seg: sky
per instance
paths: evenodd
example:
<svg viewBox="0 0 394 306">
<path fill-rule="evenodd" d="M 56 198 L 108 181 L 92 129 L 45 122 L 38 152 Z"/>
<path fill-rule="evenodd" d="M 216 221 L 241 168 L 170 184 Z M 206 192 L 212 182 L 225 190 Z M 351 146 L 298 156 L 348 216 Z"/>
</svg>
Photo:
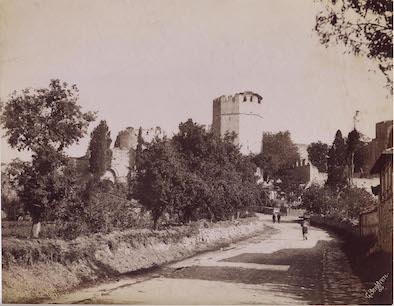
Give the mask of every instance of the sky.
<svg viewBox="0 0 394 306">
<path fill-rule="evenodd" d="M 290 130 L 294 142 L 307 144 L 318 140 L 331 143 L 338 128 L 346 135 L 353 126 L 353 116 L 356 110 L 360 111 L 358 129 L 369 137 L 374 138 L 376 122 L 393 119 L 392 98 L 386 89 L 384 76 L 378 71 L 375 63 L 365 58 L 346 54 L 341 47 L 326 48 L 320 44 L 313 28 L 318 7 L 315 0 L 217 0 L 213 1 L 169 0 L 145 1 L 111 0 L 0 0 L 0 97 L 4 102 L 12 91 L 30 87 L 34 88 L 47 87 L 50 79 L 57 78 L 77 85 L 80 91 L 80 103 L 85 111 L 98 111 L 98 118 L 89 131 L 103 118 L 107 121 L 114 141 L 118 132 L 128 126 L 161 127 L 170 134 L 176 130 L 179 123 L 191 118 L 199 123 L 209 125 L 212 119 L 212 100 L 217 97 L 249 90 L 259 93 L 263 98 L 263 129 L 272 132 Z M 2 137 L 1 144 L 1 160 L 6 163 L 15 157 L 26 158 L 27 154 L 13 151 Z M 89 135 L 67 150 L 71 156 L 82 156 L 86 151 L 89 140 Z"/>
</svg>

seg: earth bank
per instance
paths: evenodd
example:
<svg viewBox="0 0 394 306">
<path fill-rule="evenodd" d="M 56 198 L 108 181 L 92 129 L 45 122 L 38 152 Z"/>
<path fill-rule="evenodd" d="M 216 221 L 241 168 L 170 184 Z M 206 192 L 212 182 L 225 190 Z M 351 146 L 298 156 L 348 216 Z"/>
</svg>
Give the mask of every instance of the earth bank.
<svg viewBox="0 0 394 306">
<path fill-rule="evenodd" d="M 87 237 L 82 237 L 69 241 L 50 239 L 27 240 L 14 238 L 3 238 L 2 254 L 3 258 L 3 303 L 26 303 L 55 297 L 60 294 L 94 282 L 101 282 L 111 277 L 115 277 L 127 273 L 149 268 L 188 257 L 197 253 L 217 248 L 273 229 L 263 224 L 258 217 L 229 221 L 224 221 L 213 224 L 206 222 L 199 222 L 186 226 L 172 227 L 157 231 L 146 229 L 115 232 L 106 235 L 98 234 Z"/>
</svg>

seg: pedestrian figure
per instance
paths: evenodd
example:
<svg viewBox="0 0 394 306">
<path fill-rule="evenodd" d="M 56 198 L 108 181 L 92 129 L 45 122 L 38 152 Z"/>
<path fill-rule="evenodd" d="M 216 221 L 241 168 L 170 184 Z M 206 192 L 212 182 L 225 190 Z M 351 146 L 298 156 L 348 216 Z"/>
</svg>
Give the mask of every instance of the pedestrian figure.
<svg viewBox="0 0 394 306">
<path fill-rule="evenodd" d="M 302 230 L 303 240 L 307 240 L 308 228 L 304 220 L 301 223 Z"/>
<path fill-rule="evenodd" d="M 273 223 L 275 223 L 276 219 L 275 214 L 273 214 L 272 217 Z"/>
<path fill-rule="evenodd" d="M 278 223 L 280 223 L 281 216 L 280 212 L 277 217 Z"/>
</svg>

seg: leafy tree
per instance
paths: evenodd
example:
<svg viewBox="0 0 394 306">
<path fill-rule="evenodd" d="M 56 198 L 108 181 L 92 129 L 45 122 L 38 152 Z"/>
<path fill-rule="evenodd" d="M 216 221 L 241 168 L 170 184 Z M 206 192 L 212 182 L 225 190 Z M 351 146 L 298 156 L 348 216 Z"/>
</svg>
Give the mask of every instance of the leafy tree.
<svg viewBox="0 0 394 306">
<path fill-rule="evenodd" d="M 101 177 L 111 166 L 112 152 L 110 146 L 112 141 L 110 137 L 110 133 L 109 129 L 105 120 L 101 120 L 99 124 L 93 131 L 91 134 L 91 138 L 89 146 L 90 155 L 89 162 L 89 168 L 91 173 L 97 178 Z"/>
<path fill-rule="evenodd" d="M 393 0 L 319 0 L 324 5 L 324 9 L 320 12 L 316 18 L 315 30 L 319 36 L 320 41 L 323 45 L 328 46 L 333 42 L 336 44 L 342 44 L 347 48 L 348 52 L 358 55 L 366 56 L 375 60 L 378 64 L 380 69 L 384 74 L 387 80 L 387 85 L 392 93 L 392 77 L 393 31 Z"/>
<path fill-rule="evenodd" d="M 334 141 L 328 153 L 328 162 L 327 160 L 328 170 L 327 180 L 326 184 L 332 187 L 337 188 L 341 188 L 347 185 L 347 177 L 346 173 L 347 169 L 347 150 L 345 142 L 343 138 L 340 129 L 336 133 Z"/>
<path fill-rule="evenodd" d="M 257 165 L 258 166 L 263 169 L 265 177 L 276 177 L 279 170 L 293 166 L 297 160 L 301 159 L 300 158 L 297 147 L 293 142 L 289 131 L 279 132 L 275 134 L 267 132 L 263 134 L 263 152 L 257 156 L 254 160 Z"/>
<path fill-rule="evenodd" d="M 183 223 L 203 218 L 214 221 L 228 219 L 235 215 L 239 216 L 247 211 L 264 203 L 267 199 L 263 190 L 257 185 L 255 176 L 256 166 L 250 158 L 241 154 L 238 147 L 233 144 L 231 135 L 223 139 L 214 136 L 212 132 L 208 132 L 200 125 L 190 120 L 179 125 L 179 131 L 172 139 L 156 140 L 148 146 L 142 153 L 141 169 L 137 174 L 135 189 L 135 194 L 142 204 L 151 211 L 156 227 L 159 219 L 165 212 L 173 218 Z"/>
<path fill-rule="evenodd" d="M 361 169 L 364 165 L 366 161 L 366 156 L 362 150 L 359 150 L 366 144 L 363 140 L 363 136 L 360 132 L 355 129 L 353 129 L 348 135 L 346 143 L 347 151 L 347 156 L 349 171 L 349 177 L 350 181 L 353 177 L 353 174 Z"/>
<path fill-rule="evenodd" d="M 181 162 L 177 153 L 168 139 L 151 144 L 148 148 L 144 150 L 144 155 L 141 161 L 141 168 L 145 171 L 137 172 L 137 183 L 135 187 L 135 194 L 142 204 L 151 212 L 154 223 L 154 228 L 157 228 L 159 218 L 166 212 L 171 211 L 171 206 L 176 198 L 176 185 L 178 181 L 180 185 L 182 181 L 182 169 Z"/>
<path fill-rule="evenodd" d="M 14 92 L 4 107 L 1 119 L 6 132 L 5 134 L 11 147 L 20 150 L 30 150 L 32 154 L 32 163 L 24 165 L 19 181 L 22 187 L 19 195 L 33 219 L 33 229 L 38 228 L 33 237 L 39 234 L 40 222 L 46 215 L 52 204 L 56 202 L 62 194 L 62 190 L 58 188 L 57 178 L 59 172 L 65 166 L 67 159 L 63 150 L 76 142 L 86 134 L 89 123 L 94 120 L 94 114 L 90 112 L 83 113 L 78 103 L 78 90 L 76 85 L 69 86 L 68 84 L 57 79 L 50 82 L 49 88 L 31 89 L 24 89 L 20 93 Z"/>
<path fill-rule="evenodd" d="M 309 212 L 333 216 L 341 218 L 349 218 L 358 220 L 360 212 L 370 206 L 375 204 L 375 201 L 372 195 L 362 188 L 352 187 L 346 187 L 342 189 L 340 193 L 336 192 L 329 186 L 323 187 L 313 184 L 302 193 L 302 201 L 303 205 Z"/>
<path fill-rule="evenodd" d="M 311 143 L 307 148 L 308 156 L 308 158 L 312 164 L 314 166 L 321 172 L 327 172 L 327 155 L 329 150 L 329 146 L 327 144 L 323 143 L 319 141 L 315 143 Z"/>
<path fill-rule="evenodd" d="M 354 219 L 358 219 L 361 212 L 368 207 L 374 205 L 375 201 L 373 196 L 364 189 L 355 187 L 347 187 L 341 194 L 338 205 L 343 211 L 339 213 L 343 216 Z"/>
<path fill-rule="evenodd" d="M 318 214 L 325 214 L 327 211 L 327 204 L 325 200 L 326 194 L 326 189 L 318 185 L 314 184 L 313 183 L 310 187 L 305 190 L 302 194 L 302 202 L 303 206 L 308 212 L 312 212 Z"/>
</svg>

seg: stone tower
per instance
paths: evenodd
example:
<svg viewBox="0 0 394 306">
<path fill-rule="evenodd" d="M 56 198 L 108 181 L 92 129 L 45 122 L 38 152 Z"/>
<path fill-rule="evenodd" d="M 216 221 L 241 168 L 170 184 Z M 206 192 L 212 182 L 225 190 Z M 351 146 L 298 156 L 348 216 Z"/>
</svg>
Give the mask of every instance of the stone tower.
<svg viewBox="0 0 394 306">
<path fill-rule="evenodd" d="M 262 151 L 263 122 L 262 113 L 262 98 L 259 94 L 249 91 L 238 93 L 233 96 L 227 96 L 223 95 L 213 100 L 213 113 L 212 130 L 215 135 L 222 137 L 228 132 L 230 133 L 234 132 L 236 135 L 235 144 L 240 145 L 242 154 L 248 154 L 252 153 L 257 154 Z"/>
</svg>

